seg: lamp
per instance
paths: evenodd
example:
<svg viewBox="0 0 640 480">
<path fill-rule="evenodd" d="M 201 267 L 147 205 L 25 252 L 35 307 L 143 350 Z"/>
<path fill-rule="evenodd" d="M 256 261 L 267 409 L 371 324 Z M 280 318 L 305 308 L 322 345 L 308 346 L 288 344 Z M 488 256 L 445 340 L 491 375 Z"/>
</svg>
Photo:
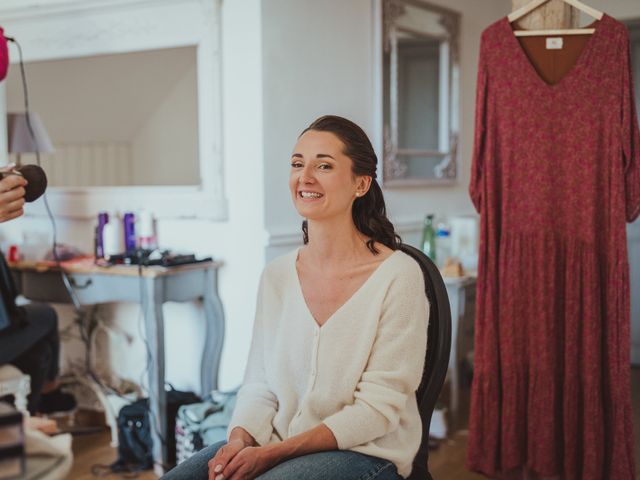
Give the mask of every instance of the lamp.
<svg viewBox="0 0 640 480">
<path fill-rule="evenodd" d="M 17 113 L 9 113 L 7 116 L 8 138 L 8 147 L 9 153 L 16 153 L 16 166 L 20 166 L 20 154 L 27 153 L 53 153 L 54 149 L 45 127 L 37 113 L 31 112 L 28 113 L 33 132 L 32 136 L 27 123 L 27 112 L 19 112 Z"/>
</svg>

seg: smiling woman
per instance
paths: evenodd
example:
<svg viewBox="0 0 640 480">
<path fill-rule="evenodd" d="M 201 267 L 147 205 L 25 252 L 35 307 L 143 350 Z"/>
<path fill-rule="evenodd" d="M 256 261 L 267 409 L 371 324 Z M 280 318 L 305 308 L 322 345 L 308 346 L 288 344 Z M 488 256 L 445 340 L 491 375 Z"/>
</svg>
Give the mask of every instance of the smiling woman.
<svg viewBox="0 0 640 480">
<path fill-rule="evenodd" d="M 313 122 L 299 137 L 292 153 L 289 187 L 296 210 L 304 217 L 304 246 L 274 260 L 265 269 L 261 278 L 251 348 L 244 379 L 229 426 L 229 440 L 206 448 L 166 475 L 165 480 L 199 479 L 232 480 L 257 479 L 292 479 L 323 480 L 327 478 L 395 480 L 409 476 L 423 431 L 415 393 L 421 378 L 426 349 L 428 309 L 423 276 L 418 264 L 398 248 L 400 240 L 386 216 L 383 194 L 375 179 L 377 160 L 365 131 L 351 121 L 337 116 L 324 116 Z"/>
<path fill-rule="evenodd" d="M 371 143 L 366 134 L 358 125 L 341 117 L 328 115 L 318 118 L 301 134 L 292 159 L 292 170 L 290 180 L 290 186 L 296 207 L 303 217 L 309 218 L 308 211 L 295 200 L 307 200 L 301 197 L 305 187 L 310 192 L 307 196 L 317 193 L 307 187 L 318 182 L 321 188 L 324 183 L 336 190 L 340 198 L 349 196 L 353 202 L 352 209 L 352 218 L 357 230 L 368 237 L 367 246 L 374 253 L 378 253 L 375 246 L 376 241 L 394 250 L 398 248 L 399 239 L 386 215 L 386 208 L 381 189 L 376 179 L 377 158 Z M 304 155 L 296 149 L 310 151 L 318 147 L 319 143 L 332 151 L 328 153 L 317 153 L 314 159 L 308 159 L 309 166 L 304 167 Z M 302 225 L 305 245 L 309 240 L 309 226 L 306 219 Z M 340 175 L 343 170 L 350 170 L 351 176 Z M 323 173 L 335 168 L 339 171 L 334 174 Z M 319 175 L 309 175 L 317 170 Z"/>
</svg>

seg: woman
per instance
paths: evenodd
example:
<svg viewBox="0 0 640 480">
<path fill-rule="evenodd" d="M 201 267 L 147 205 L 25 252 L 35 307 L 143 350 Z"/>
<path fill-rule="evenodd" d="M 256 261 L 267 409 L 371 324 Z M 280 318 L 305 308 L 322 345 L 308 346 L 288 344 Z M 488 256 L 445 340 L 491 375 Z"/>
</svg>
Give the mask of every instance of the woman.
<svg viewBox="0 0 640 480">
<path fill-rule="evenodd" d="M 399 239 L 386 215 L 382 191 L 375 180 L 377 159 L 369 140 L 363 130 L 348 119 L 326 115 L 313 122 L 299 137 L 291 159 L 290 190 L 296 210 L 306 219 L 302 225 L 305 246 L 268 264 L 261 278 L 251 350 L 245 376 L 229 428 L 229 440 L 206 448 L 163 477 L 167 480 L 186 479 L 233 480 L 250 479 L 397 479 L 408 476 L 421 439 L 421 423 L 415 396 L 421 377 L 425 355 L 428 309 L 422 273 L 416 262 L 399 250 Z"/>
</svg>

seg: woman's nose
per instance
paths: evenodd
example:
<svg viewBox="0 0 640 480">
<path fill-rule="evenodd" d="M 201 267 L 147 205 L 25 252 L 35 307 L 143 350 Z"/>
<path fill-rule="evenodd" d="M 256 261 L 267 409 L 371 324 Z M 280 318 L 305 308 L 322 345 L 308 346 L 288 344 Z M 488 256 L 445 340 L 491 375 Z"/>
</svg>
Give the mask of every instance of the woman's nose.
<svg viewBox="0 0 640 480">
<path fill-rule="evenodd" d="M 299 183 L 311 183 L 315 180 L 313 176 L 313 171 L 308 167 L 304 167 L 299 177 Z"/>
</svg>

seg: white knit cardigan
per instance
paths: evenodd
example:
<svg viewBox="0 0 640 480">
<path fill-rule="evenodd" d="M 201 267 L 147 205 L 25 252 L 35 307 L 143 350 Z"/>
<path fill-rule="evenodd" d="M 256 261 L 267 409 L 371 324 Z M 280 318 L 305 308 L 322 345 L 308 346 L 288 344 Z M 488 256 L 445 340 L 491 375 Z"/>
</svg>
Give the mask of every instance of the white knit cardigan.
<svg viewBox="0 0 640 480">
<path fill-rule="evenodd" d="M 259 289 L 252 342 L 243 385 L 240 389 L 229 429 L 240 426 L 249 432 L 260 445 L 278 442 L 309 430 L 323 422 L 332 432 L 341 450 L 349 450 L 389 460 L 395 464 L 400 475 L 406 477 L 410 474 L 414 457 L 419 447 L 422 430 L 415 392 L 420 383 L 426 350 L 428 311 L 423 275 L 417 263 L 399 249 L 383 261 L 360 288 L 319 328 L 304 300 L 296 269 L 298 249 L 271 262 L 263 272 Z"/>
</svg>

